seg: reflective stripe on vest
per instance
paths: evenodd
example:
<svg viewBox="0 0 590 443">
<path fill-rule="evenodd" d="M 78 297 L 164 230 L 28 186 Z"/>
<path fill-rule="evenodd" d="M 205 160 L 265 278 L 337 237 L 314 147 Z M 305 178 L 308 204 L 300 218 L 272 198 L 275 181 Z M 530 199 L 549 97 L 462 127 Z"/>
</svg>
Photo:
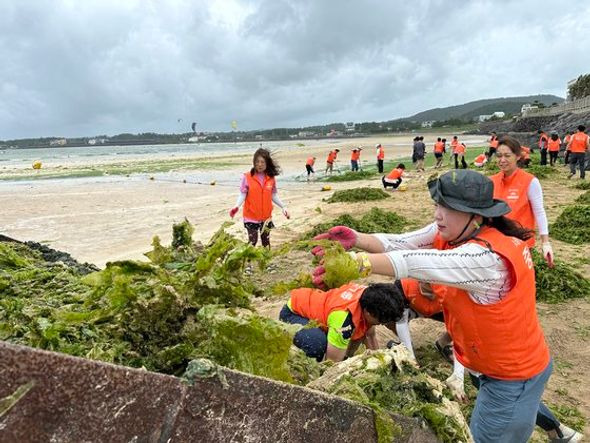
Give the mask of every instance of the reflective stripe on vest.
<svg viewBox="0 0 590 443">
<path fill-rule="evenodd" d="M 327 291 L 323 291 L 309 288 L 304 288 L 296 289 L 291 291 L 291 309 L 297 314 L 308 319 L 317 321 L 320 325 L 322 329 L 327 330 L 327 325 L 328 317 L 330 313 L 337 310 L 348 311 L 352 314 L 352 319 L 354 326 L 354 330 L 351 339 L 357 340 L 365 336 L 368 326 L 362 314 L 362 309 L 360 305 L 360 298 L 367 287 L 354 283 L 350 283 L 341 287 Z"/>
<path fill-rule="evenodd" d="M 535 230 L 535 220 L 533 210 L 527 195 L 530 184 L 534 177 L 533 175 L 519 168 L 509 177 L 505 177 L 503 172 L 498 173 L 490 177 L 494 185 L 494 198 L 504 200 L 510 207 L 512 211 L 505 215 L 510 219 L 518 221 L 524 227 L 528 229 Z M 535 237 L 533 236 L 526 242 L 528 246 L 534 246 L 535 242 Z"/>
<path fill-rule="evenodd" d="M 256 176 L 256 174 L 253 176 L 248 172 L 244 174 L 248 184 L 248 191 L 244 205 L 243 216 L 248 219 L 260 221 L 265 221 L 271 218 L 272 212 L 272 192 L 275 185 L 275 179 L 265 175 L 263 183 L 262 185 Z"/>
<path fill-rule="evenodd" d="M 535 305 L 535 277 L 531 254 L 525 243 L 514 237 L 507 237 L 495 229 L 486 227 L 477 236 L 480 241 L 474 239 L 469 241 L 484 245 L 483 241 L 487 242 L 495 252 L 505 260 L 511 272 L 512 287 L 500 302 L 490 305 L 481 305 L 473 302 L 466 291 L 448 286 L 443 302 L 443 309 L 446 327 L 453 339 L 455 354 L 460 362 L 466 367 L 490 377 L 506 380 L 524 380 L 540 374 L 547 366 L 550 358 L 548 348 L 537 315 Z M 452 248 L 437 235 L 434 244 L 436 249 L 448 249 Z"/>
</svg>

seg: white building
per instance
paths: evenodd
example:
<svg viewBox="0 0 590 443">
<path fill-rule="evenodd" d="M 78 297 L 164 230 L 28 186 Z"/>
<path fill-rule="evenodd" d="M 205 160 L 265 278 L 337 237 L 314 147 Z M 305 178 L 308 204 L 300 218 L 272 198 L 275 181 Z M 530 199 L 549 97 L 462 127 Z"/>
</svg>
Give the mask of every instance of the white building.
<svg viewBox="0 0 590 443">
<path fill-rule="evenodd" d="M 521 110 L 521 112 L 522 116 L 526 116 L 527 112 L 534 109 L 538 109 L 538 106 L 527 103 L 527 104 L 522 105 Z"/>
<path fill-rule="evenodd" d="M 67 144 L 67 140 L 64 138 L 60 139 L 51 140 L 49 144 L 51 146 L 64 146 Z"/>
<path fill-rule="evenodd" d="M 480 115 L 477 117 L 477 121 L 479 122 L 483 122 L 489 120 L 492 116 L 492 114 L 488 115 Z"/>
<path fill-rule="evenodd" d="M 505 116 L 505 112 L 499 111 L 497 111 L 492 114 L 492 117 L 500 118 L 504 118 Z"/>
<path fill-rule="evenodd" d="M 430 121 L 425 121 L 421 123 L 421 127 L 424 128 L 432 128 L 433 123 L 437 122 L 435 121 L 437 120 L 434 120 Z"/>
<path fill-rule="evenodd" d="M 345 132 L 349 132 L 348 133 L 356 131 L 355 130 L 355 123 L 353 122 L 348 122 L 344 124 L 345 128 Z"/>
</svg>

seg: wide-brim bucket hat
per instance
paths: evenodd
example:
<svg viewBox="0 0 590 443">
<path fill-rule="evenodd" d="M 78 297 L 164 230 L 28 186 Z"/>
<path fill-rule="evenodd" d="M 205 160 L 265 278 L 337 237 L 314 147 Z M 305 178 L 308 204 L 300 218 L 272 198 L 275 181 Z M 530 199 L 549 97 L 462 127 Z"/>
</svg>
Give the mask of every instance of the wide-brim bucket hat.
<svg viewBox="0 0 590 443">
<path fill-rule="evenodd" d="M 486 217 L 498 217 L 509 213 L 512 209 L 502 200 L 493 198 L 494 184 L 489 178 L 478 172 L 469 170 L 452 170 L 435 179 L 428 182 L 429 191 L 431 196 L 434 201 L 452 209 L 463 212 L 477 214 Z"/>
</svg>

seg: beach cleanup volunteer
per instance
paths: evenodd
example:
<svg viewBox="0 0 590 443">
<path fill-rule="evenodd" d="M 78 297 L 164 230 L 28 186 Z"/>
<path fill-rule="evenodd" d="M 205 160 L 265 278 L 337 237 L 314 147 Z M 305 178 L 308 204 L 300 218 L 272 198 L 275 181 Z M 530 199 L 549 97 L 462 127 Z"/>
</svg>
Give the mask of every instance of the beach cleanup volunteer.
<svg viewBox="0 0 590 443">
<path fill-rule="evenodd" d="M 339 154 L 339 149 L 335 149 L 331 151 L 330 151 L 327 158 L 326 163 L 326 168 L 325 172 L 327 175 L 328 171 L 332 174 L 333 169 L 333 165 L 337 158 L 338 152 Z"/>
<path fill-rule="evenodd" d="M 455 165 L 455 169 L 459 169 L 459 165 L 458 158 L 461 157 L 461 168 L 465 170 L 468 166 L 465 160 L 465 157 L 466 147 L 464 143 L 459 143 L 457 139 L 457 143 L 453 146 L 453 152 Z"/>
<path fill-rule="evenodd" d="M 480 385 L 470 424 L 471 431 L 476 442 L 526 442 L 533 430 L 543 391 L 552 370 L 550 355 L 535 309 L 536 288 L 532 257 L 525 242 L 533 233 L 503 216 L 510 212 L 510 208 L 504 201 L 493 199 L 493 182 L 481 173 L 469 170 L 453 170 L 428 183 L 430 194 L 435 203 L 434 222 L 419 230 L 401 234 L 363 234 L 342 226 L 331 228 L 326 238 L 339 242 L 346 248 L 355 247 L 370 253 L 356 253 L 355 258 L 366 275 L 368 265 L 373 273 L 390 276 L 396 279 L 409 278 L 447 286 L 443 307 L 446 327 L 453 339 L 455 359 L 469 370 L 478 374 Z M 322 269 L 316 268 L 313 279 L 315 284 L 323 284 Z"/>
<path fill-rule="evenodd" d="M 296 346 L 304 351 L 308 357 L 321 361 L 325 358 L 334 361 L 341 361 L 347 356 L 352 356 L 358 345 L 363 339 L 368 349 L 377 349 L 378 345 L 374 325 L 396 322 L 401 318 L 404 308 L 404 299 L 398 288 L 394 284 L 378 283 L 367 286 L 350 283 L 328 291 L 310 288 L 293 289 L 290 293 L 290 298 L 279 314 L 279 319 L 286 323 L 306 325 L 311 321 L 317 322 L 319 326 L 312 328 L 303 328 L 296 333 L 293 341 Z"/>
<path fill-rule="evenodd" d="M 553 132 L 550 137 L 547 143 L 550 163 L 550 166 L 552 166 L 556 163 L 561 144 L 561 140 L 559 138 L 557 133 Z"/>
<path fill-rule="evenodd" d="M 307 158 L 306 163 L 307 181 L 311 180 L 310 179 L 310 175 L 315 173 L 313 167 L 315 163 L 316 157 L 312 157 L 314 156 Z"/>
<path fill-rule="evenodd" d="M 285 218 L 290 218 L 290 214 L 278 195 L 275 178 L 280 172 L 280 168 L 272 158 L 268 150 L 261 148 L 254 153 L 253 160 L 253 166 L 250 171 L 243 174 L 240 186 L 240 193 L 235 205 L 229 212 L 230 217 L 234 217 L 242 204 L 244 204 L 243 215 L 244 225 L 247 231 L 249 241 L 253 246 L 257 244 L 259 231 L 262 245 L 270 248 L 270 231 L 274 226 L 272 222 L 272 215 L 273 203 L 282 209 Z"/>
<path fill-rule="evenodd" d="M 404 175 L 405 170 L 405 166 L 403 163 L 399 163 L 396 168 L 395 168 L 386 176 L 382 176 L 382 183 L 385 189 L 388 187 L 392 187 L 393 189 L 397 189 L 403 180 L 402 176 Z"/>
<path fill-rule="evenodd" d="M 576 164 L 579 164 L 580 176 L 581 179 L 585 179 L 585 156 L 590 146 L 590 140 L 588 135 L 584 132 L 586 128 L 582 125 L 579 125 L 576 133 L 572 135 L 568 148 L 570 152 L 569 160 L 570 166 L 570 174 L 567 178 L 571 178 L 576 175 Z"/>
<path fill-rule="evenodd" d="M 539 136 L 538 145 L 541 155 L 540 164 L 542 165 L 546 165 L 547 163 L 547 150 L 548 138 L 547 134 L 543 131 L 542 130 L 538 130 L 537 132 Z"/>
<path fill-rule="evenodd" d="M 492 157 L 496 152 L 498 145 L 498 138 L 496 132 L 492 132 L 491 135 L 489 142 L 489 146 L 488 157 L 492 158 Z"/>
<path fill-rule="evenodd" d="M 434 155 L 436 159 L 436 161 L 435 168 L 439 168 L 442 166 L 444 149 L 444 144 L 441 139 L 442 138 L 438 137 L 433 149 Z"/>
<path fill-rule="evenodd" d="M 354 171 L 358 171 L 359 169 L 360 156 L 362 148 L 356 148 L 352 150 L 351 155 L 351 170 Z"/>
<path fill-rule="evenodd" d="M 568 164 L 569 160 L 570 151 L 569 146 L 571 139 L 572 135 L 571 132 L 568 131 L 565 136 L 564 138 L 565 150 L 564 164 Z"/>
<path fill-rule="evenodd" d="M 475 158 L 473 162 L 476 167 L 483 167 L 488 161 L 488 153 L 482 153 Z"/>
<path fill-rule="evenodd" d="M 382 145 L 380 144 L 376 144 L 377 165 L 379 173 L 383 173 L 384 163 L 384 149 Z"/>
<path fill-rule="evenodd" d="M 536 225 L 541 239 L 543 255 L 548 265 L 553 267 L 554 255 L 549 239 L 549 234 L 547 218 L 544 207 L 542 187 L 538 179 L 533 175 L 519 168 L 518 161 L 522 154 L 522 149 L 518 140 L 509 136 L 502 136 L 499 141 L 497 152 L 497 163 L 501 171 L 490 177 L 494 185 L 494 198 L 500 199 L 506 202 L 512 210 L 505 216 L 516 221 L 526 228 L 534 232 Z M 533 234 L 526 242 L 529 247 L 533 247 L 535 243 L 535 238 Z"/>
</svg>

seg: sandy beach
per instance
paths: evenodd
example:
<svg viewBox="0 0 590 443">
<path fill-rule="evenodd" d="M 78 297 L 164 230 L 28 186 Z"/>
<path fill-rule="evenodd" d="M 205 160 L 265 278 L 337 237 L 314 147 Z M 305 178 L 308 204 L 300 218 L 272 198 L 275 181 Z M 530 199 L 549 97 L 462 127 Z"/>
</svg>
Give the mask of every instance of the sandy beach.
<svg viewBox="0 0 590 443">
<path fill-rule="evenodd" d="M 145 251 L 149 250 L 152 237 L 157 234 L 166 243 L 170 241 L 172 224 L 186 217 L 195 225 L 195 239 L 206 242 L 222 223 L 229 220 L 228 211 L 233 205 L 237 196 L 240 174 L 250 168 L 252 153 L 234 155 L 222 153 L 215 159 L 224 161 L 224 167 L 178 171 L 164 174 L 135 174 L 104 177 L 69 178 L 27 181 L 0 181 L 0 233 L 21 240 L 33 240 L 70 253 L 80 261 L 93 263 L 101 267 L 108 261 L 123 259 L 141 259 Z M 291 212 L 291 220 L 286 220 L 279 211 L 275 211 L 274 218 L 277 228 L 270 239 L 275 245 L 286 239 L 292 238 L 307 227 L 327 217 L 314 210 L 329 193 L 322 192 L 320 184 L 294 180 L 304 172 L 305 159 L 311 155 L 317 156 L 316 171 L 323 171 L 326 155 L 330 149 L 337 148 L 341 150 L 337 166 L 342 170 L 349 169 L 350 149 L 363 145 L 362 165 L 375 164 L 375 143 L 382 142 L 386 151 L 386 161 L 410 155 L 413 134 L 392 137 L 335 140 L 327 145 L 305 140 L 305 146 L 298 146 L 296 141 L 292 147 L 273 151 L 284 172 L 278 179 L 280 196 Z M 245 240 L 246 236 L 240 220 L 237 216 L 234 224 L 229 230 Z M 44 165 L 45 170 L 75 167 L 75 162 Z M 483 144 L 483 136 L 464 136 L 467 145 Z M 366 183 L 356 182 L 355 186 L 368 185 L 380 186 L 377 178 Z M 432 146 L 435 136 L 426 136 L 427 147 Z M 334 190 L 351 185 L 333 183 Z M 3 169 L 0 175 L 15 171 Z M 89 159 L 90 166 L 100 160 Z M 187 161 L 194 157 L 186 156 Z"/>
</svg>

